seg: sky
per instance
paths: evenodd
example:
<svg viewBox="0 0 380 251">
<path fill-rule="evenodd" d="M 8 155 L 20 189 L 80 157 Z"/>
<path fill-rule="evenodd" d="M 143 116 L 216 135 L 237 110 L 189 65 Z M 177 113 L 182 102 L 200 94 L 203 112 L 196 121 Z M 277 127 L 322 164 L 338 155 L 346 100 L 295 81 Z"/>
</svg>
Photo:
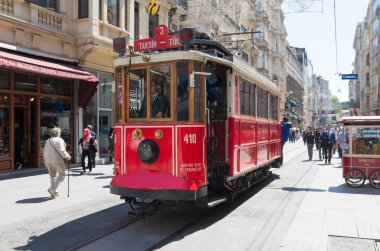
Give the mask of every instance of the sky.
<svg viewBox="0 0 380 251">
<path fill-rule="evenodd" d="M 287 39 L 291 46 L 305 48 L 308 55 L 308 59 L 312 62 L 314 74 L 320 75 L 325 79 L 329 81 L 329 85 L 332 95 L 337 96 L 340 101 L 348 101 L 348 80 L 341 80 L 341 76 L 336 73 L 347 74 L 352 73 L 355 56 L 355 51 L 353 48 L 354 37 L 357 23 L 363 21 L 366 15 L 369 0 L 335 0 L 336 14 L 337 38 L 338 70 L 336 64 L 336 55 L 334 17 L 334 0 L 323 0 L 323 13 L 322 10 L 322 0 L 317 0 L 308 10 L 317 12 L 302 12 L 285 14 L 285 26 L 288 34 Z M 284 12 L 288 10 L 284 5 Z"/>
</svg>

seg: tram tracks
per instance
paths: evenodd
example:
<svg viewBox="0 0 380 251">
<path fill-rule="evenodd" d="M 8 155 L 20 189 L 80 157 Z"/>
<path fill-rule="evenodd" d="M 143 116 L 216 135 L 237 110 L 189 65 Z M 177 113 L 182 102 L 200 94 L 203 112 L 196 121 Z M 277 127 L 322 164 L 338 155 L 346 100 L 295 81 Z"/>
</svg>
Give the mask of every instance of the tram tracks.
<svg viewBox="0 0 380 251">
<path fill-rule="evenodd" d="M 112 234 L 133 224 L 143 219 L 148 216 L 143 215 L 141 216 L 137 216 L 132 218 L 128 220 L 124 223 L 109 230 L 103 233 L 97 235 L 78 244 L 68 249 L 68 251 L 75 251 L 80 249 L 103 238 Z"/>
<path fill-rule="evenodd" d="M 215 214 L 224 216 L 235 209 L 256 193 L 263 189 L 273 189 L 273 187 L 266 187 L 274 180 L 269 178 L 251 189 L 247 195 L 241 194 L 243 198 L 231 205 L 214 208 L 206 211 L 201 214 L 193 215 L 185 212 L 187 210 L 178 210 L 182 212 L 180 214 L 177 209 L 166 209 L 161 211 L 167 211 L 163 214 L 159 213 L 157 215 L 148 217 L 144 215 L 129 219 L 124 223 L 79 244 L 69 249 L 70 250 L 91 250 L 92 247 L 97 247 L 98 244 L 112 241 L 112 236 L 127 236 L 131 233 L 137 233 L 136 229 L 140 229 L 140 236 L 130 237 L 127 238 L 134 241 L 133 245 L 138 245 L 139 250 L 154 250 L 159 249 L 179 238 L 188 232 L 190 232 L 205 221 L 210 221 L 211 226 L 214 217 L 215 219 Z M 277 206 L 278 210 L 272 215 L 272 217 L 263 228 L 262 234 L 262 238 L 251 243 L 255 248 L 258 245 L 264 247 L 270 238 L 272 237 L 270 233 L 276 228 L 278 222 L 283 216 L 288 206 L 291 203 L 292 197 L 289 193 Z M 186 222 L 182 221 L 170 226 L 170 230 L 164 231 L 155 229 L 156 232 L 154 238 L 148 236 L 149 242 L 145 236 L 150 234 L 145 231 L 151 229 L 158 225 L 161 226 L 157 229 L 167 229 L 165 222 L 168 216 L 176 213 L 187 217 Z M 288 155 L 288 159 L 285 163 L 294 163 L 306 151 L 302 148 L 297 148 L 291 151 L 291 156 Z M 299 185 L 303 179 L 310 171 L 311 167 L 308 167 L 303 174 L 299 173 L 296 181 L 291 183 L 294 187 Z M 122 244 L 127 248 L 130 242 L 126 241 Z M 141 238 L 142 233 L 145 238 Z M 294 168 L 288 164 L 290 168 Z M 192 218 L 188 218 L 190 214 Z M 145 219 L 147 220 L 138 223 Z M 132 227 L 135 224 L 139 225 Z M 121 232 L 116 234 L 119 230 Z M 219 208 L 222 210 L 217 210 Z"/>
</svg>

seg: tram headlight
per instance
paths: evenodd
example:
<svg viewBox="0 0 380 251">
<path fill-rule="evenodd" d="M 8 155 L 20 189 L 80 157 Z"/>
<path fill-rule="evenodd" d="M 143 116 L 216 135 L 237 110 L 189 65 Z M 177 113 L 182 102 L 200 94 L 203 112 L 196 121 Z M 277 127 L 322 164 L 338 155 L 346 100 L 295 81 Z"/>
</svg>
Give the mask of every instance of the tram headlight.
<svg viewBox="0 0 380 251">
<path fill-rule="evenodd" d="M 140 143 L 137 150 L 138 158 L 139 156 L 140 160 L 147 164 L 151 164 L 155 162 L 158 159 L 159 155 L 159 148 L 156 142 L 150 139 L 146 139 L 141 142 Z"/>
</svg>

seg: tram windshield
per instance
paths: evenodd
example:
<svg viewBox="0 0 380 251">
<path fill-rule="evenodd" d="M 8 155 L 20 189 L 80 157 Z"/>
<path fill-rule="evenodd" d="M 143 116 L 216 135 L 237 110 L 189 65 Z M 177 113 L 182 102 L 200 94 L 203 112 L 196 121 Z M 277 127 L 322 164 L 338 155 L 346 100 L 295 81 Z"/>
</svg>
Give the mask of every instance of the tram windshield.
<svg viewBox="0 0 380 251">
<path fill-rule="evenodd" d="M 358 154 L 379 155 L 380 153 L 380 128 L 357 128 L 353 127 L 352 130 L 352 154 Z"/>
<path fill-rule="evenodd" d="M 198 72 L 202 70 L 201 63 L 186 61 L 181 61 L 166 63 L 159 63 L 133 68 L 129 71 L 127 89 L 127 103 L 128 120 L 161 121 L 159 120 L 170 121 L 176 120 L 182 122 L 202 122 L 203 118 L 202 109 L 204 96 L 202 83 L 205 79 L 200 75 L 194 75 L 194 86 L 190 86 L 190 69 Z"/>
</svg>

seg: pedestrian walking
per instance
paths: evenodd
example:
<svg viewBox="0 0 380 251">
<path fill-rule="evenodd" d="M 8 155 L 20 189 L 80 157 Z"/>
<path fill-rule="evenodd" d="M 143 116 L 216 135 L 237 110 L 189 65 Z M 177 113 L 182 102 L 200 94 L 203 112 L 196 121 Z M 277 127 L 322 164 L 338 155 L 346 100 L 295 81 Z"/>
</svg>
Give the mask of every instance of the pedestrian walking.
<svg viewBox="0 0 380 251">
<path fill-rule="evenodd" d="M 310 126 L 307 127 L 307 132 L 305 134 L 305 143 L 307 146 L 308 151 L 309 161 L 311 161 L 313 156 L 313 149 L 315 141 L 315 136 L 312 130 L 312 127 Z"/>
<path fill-rule="evenodd" d="M 341 129 L 338 133 L 336 141 L 336 147 L 338 150 L 338 152 L 339 158 L 343 159 L 342 158 L 342 153 L 343 137 L 343 130 Z"/>
<path fill-rule="evenodd" d="M 114 128 L 111 128 L 108 133 L 109 147 L 108 145 L 109 157 L 109 161 L 111 164 L 113 160 L 114 150 Z"/>
<path fill-rule="evenodd" d="M 321 134 L 321 145 L 322 149 L 323 157 L 325 161 L 326 164 L 328 160 L 328 155 L 329 139 L 329 134 L 325 128 L 324 128 Z"/>
<path fill-rule="evenodd" d="M 318 151 L 319 155 L 319 160 L 322 160 L 322 148 L 321 143 L 322 145 L 321 135 L 322 131 L 322 127 L 320 127 L 316 130 L 315 135 L 315 141 L 316 147 Z"/>
<path fill-rule="evenodd" d="M 66 176 L 65 171 L 65 161 L 71 161 L 71 156 L 67 153 L 66 149 L 66 145 L 64 141 L 61 137 L 61 129 L 57 127 L 53 127 L 50 132 L 50 139 L 46 140 L 43 152 L 44 162 L 48 170 L 50 178 L 50 186 L 47 191 L 50 193 L 51 197 L 55 198 L 60 195 L 57 189 L 61 183 L 62 183 Z"/>
<path fill-rule="evenodd" d="M 289 122 L 287 117 L 284 117 L 282 122 L 281 124 L 282 136 L 281 140 L 282 144 L 281 152 L 281 156 L 280 161 L 282 165 L 283 162 L 283 148 L 285 144 L 288 140 L 289 139 L 290 131 L 292 127 L 292 124 Z"/>
<path fill-rule="evenodd" d="M 91 174 L 92 173 L 93 163 L 92 165 L 93 155 L 92 150 L 95 140 L 92 136 L 91 138 L 91 133 L 89 129 L 87 128 L 85 128 L 83 137 L 81 138 L 79 142 L 79 146 L 82 150 L 81 157 L 81 163 L 83 171 L 82 170 L 81 174 L 85 174 L 86 173 L 86 169 L 89 169 L 89 172 L 87 173 Z M 87 157 L 87 168 L 85 165 L 85 160 Z"/>
<path fill-rule="evenodd" d="M 96 157 L 97 149 L 92 146 L 96 145 L 94 144 L 92 145 L 90 150 L 92 151 L 90 153 L 91 157 L 91 161 L 93 168 L 95 168 L 96 162 Z M 92 130 L 92 125 L 87 125 L 87 127 L 90 131 L 91 133 L 91 137 L 96 141 L 94 141 L 96 144 L 97 146 L 97 140 L 96 142 L 97 136 L 96 132 Z"/>
</svg>

